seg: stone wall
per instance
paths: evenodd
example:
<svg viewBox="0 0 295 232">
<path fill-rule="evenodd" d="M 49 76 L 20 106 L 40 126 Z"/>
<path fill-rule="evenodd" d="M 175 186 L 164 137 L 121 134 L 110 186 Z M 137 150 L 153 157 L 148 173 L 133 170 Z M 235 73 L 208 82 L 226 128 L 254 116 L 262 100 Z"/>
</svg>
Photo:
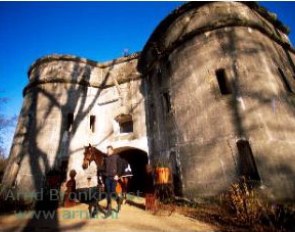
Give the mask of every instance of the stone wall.
<svg viewBox="0 0 295 232">
<path fill-rule="evenodd" d="M 286 36 L 281 36 L 281 41 L 276 40 L 273 35 L 284 35 L 268 21 L 247 6 L 241 3 L 227 3 L 219 2 L 185 10 L 179 9 L 180 14 L 168 23 L 163 23 L 157 28 L 145 47 L 139 62 L 140 70 L 146 75 L 145 84 L 149 89 L 146 96 L 148 100 L 146 105 L 147 109 L 149 144 L 151 159 L 156 163 L 166 161 L 168 165 L 175 166 L 174 171 L 180 173 L 181 191 L 187 197 L 214 196 L 224 191 L 241 175 L 250 175 L 266 189 L 275 199 L 292 199 L 295 188 L 293 180 L 295 176 L 294 135 L 295 128 L 293 99 L 295 91 L 294 68 L 287 54 L 294 57 L 293 53 L 281 45 L 288 41 Z M 219 71 L 227 81 L 223 85 L 228 88 L 227 94 L 222 94 L 217 77 Z M 238 149 L 237 142 L 249 146 Z"/>
<path fill-rule="evenodd" d="M 8 167 L 4 180 L 7 184 L 11 184 L 15 181 L 20 191 L 25 192 L 38 191 L 44 184 L 44 177 L 51 169 L 61 169 L 63 162 L 68 162 L 66 174 L 72 169 L 76 170 L 77 187 L 96 186 L 96 168 L 93 162 L 87 171 L 82 169 L 84 146 L 91 144 L 104 152 L 106 151 L 106 146 L 112 144 L 115 148 L 130 147 L 147 151 L 147 147 L 145 126 L 144 101 L 140 90 L 141 80 L 136 68 L 137 62 L 137 55 L 119 59 L 108 63 L 102 64 L 71 56 L 48 56 L 37 61 L 31 68 L 29 72 L 30 81 L 24 92 L 24 101 L 12 147 L 10 157 L 9 167 L 16 167 L 16 172 L 10 172 Z M 120 124 L 114 119 L 121 114 L 131 114 L 133 122 L 133 132 L 127 133 L 120 132 Z M 94 115 L 94 130 L 91 126 L 90 120 Z M 88 183 L 87 177 L 91 177 L 92 182 Z"/>
<path fill-rule="evenodd" d="M 267 192 L 272 199 L 294 199 L 295 157 L 293 152 L 295 143 L 295 96 L 295 53 L 289 41 L 286 28 L 269 13 L 258 7 L 255 3 L 223 2 L 198 3 L 193 2 L 185 4 L 164 19 L 154 31 L 144 48 L 142 53 L 120 58 L 106 63 L 101 63 L 73 56 L 50 55 L 37 60 L 29 70 L 29 84 L 24 90 L 24 101 L 12 146 L 9 163 L 3 179 L 4 185 L 10 186 L 16 183 L 20 191 L 38 191 L 43 185 L 44 178 L 49 171 L 55 168 L 61 170 L 66 161 L 66 176 L 71 169 L 77 170 L 77 187 L 85 187 L 96 184 L 96 169 L 93 163 L 88 170 L 82 170 L 83 148 L 90 143 L 104 152 L 107 145 L 112 144 L 120 153 L 132 148 L 132 155 L 136 154 L 137 149 L 148 153 L 150 162 L 156 166 L 163 163 L 171 167 L 175 193 L 191 198 L 215 196 L 224 191 L 240 176 L 245 175 Z M 121 119 L 132 118 L 133 132 L 125 132 L 119 124 Z M 86 182 L 88 177 L 92 177 L 90 183 Z"/>
</svg>

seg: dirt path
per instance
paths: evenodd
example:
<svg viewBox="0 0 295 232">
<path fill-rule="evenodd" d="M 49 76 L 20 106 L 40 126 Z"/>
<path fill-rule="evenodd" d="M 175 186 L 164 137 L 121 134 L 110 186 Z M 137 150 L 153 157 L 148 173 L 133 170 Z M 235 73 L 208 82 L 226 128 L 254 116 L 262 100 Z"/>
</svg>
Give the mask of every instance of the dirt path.
<svg viewBox="0 0 295 232">
<path fill-rule="evenodd" d="M 88 206 L 85 204 L 80 204 L 70 208 L 59 208 L 55 214 L 48 214 L 46 219 L 31 219 L 33 215 L 34 211 L 31 211 L 23 215 L 19 214 L 13 214 L 4 216 L 0 216 L 0 231 L 10 232 L 23 231 L 37 232 L 44 231 L 90 231 L 88 232 L 97 231 L 127 231 L 197 231 L 217 231 L 217 229 L 210 225 L 184 216 L 174 212 L 169 217 L 167 212 L 161 211 L 156 215 L 146 211 L 141 208 L 144 200 L 138 198 L 136 202 L 137 206 L 127 204 L 123 205 L 119 215 L 115 212 L 108 218 L 106 220 L 101 212 L 95 218 L 91 219 L 88 216 Z M 100 204 L 105 206 L 105 201 Z"/>
</svg>

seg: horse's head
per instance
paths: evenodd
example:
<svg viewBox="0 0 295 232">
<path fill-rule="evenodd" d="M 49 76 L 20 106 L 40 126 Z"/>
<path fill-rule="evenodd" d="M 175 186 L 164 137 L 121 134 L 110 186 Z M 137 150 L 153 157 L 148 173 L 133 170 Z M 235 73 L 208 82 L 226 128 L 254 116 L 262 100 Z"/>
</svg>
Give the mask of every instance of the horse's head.
<svg viewBox="0 0 295 232">
<path fill-rule="evenodd" d="M 93 149 L 93 148 L 90 143 L 89 146 L 84 147 L 84 157 L 82 167 L 83 169 L 87 169 L 92 161 L 94 160 Z"/>
<path fill-rule="evenodd" d="M 103 164 L 103 158 L 105 155 L 104 153 L 94 147 L 91 146 L 91 144 L 88 145 L 90 146 L 84 147 L 84 157 L 82 167 L 83 169 L 87 169 L 92 161 L 94 161 L 99 169 L 101 169 Z"/>
</svg>

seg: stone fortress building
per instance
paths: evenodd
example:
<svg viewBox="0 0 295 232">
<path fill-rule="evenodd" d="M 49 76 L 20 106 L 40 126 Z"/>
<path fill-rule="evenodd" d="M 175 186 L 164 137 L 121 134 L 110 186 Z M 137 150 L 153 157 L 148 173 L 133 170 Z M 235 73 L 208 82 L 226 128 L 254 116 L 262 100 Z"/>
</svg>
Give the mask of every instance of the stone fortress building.
<svg viewBox="0 0 295 232">
<path fill-rule="evenodd" d="M 191 198 L 214 196 L 228 189 L 231 183 L 235 182 L 239 176 L 246 176 L 269 191 L 271 198 L 283 200 L 288 199 L 294 200 L 295 184 L 295 53 L 287 36 L 288 30 L 274 15 L 252 2 L 191 2 L 183 5 L 165 18 L 153 32 L 141 53 L 119 58 L 106 63 L 99 63 L 74 56 L 60 55 L 49 55 L 38 60 L 28 69 L 29 83 L 24 90 L 24 99 L 11 150 L 9 162 L 2 182 L 7 186 L 16 185 L 20 192 L 41 190 L 44 178 L 53 169 L 58 169 L 65 176 L 72 168 L 77 171 L 77 186 L 81 187 L 96 183 L 96 168 L 93 163 L 88 170 L 83 170 L 81 166 L 83 158 L 84 146 L 90 144 L 105 152 L 106 146 L 112 144 L 122 156 L 129 160 L 134 171 L 133 189 L 144 190 L 144 169 L 147 162 L 156 165 L 161 162 L 169 165 L 173 173 L 174 189 L 176 194 Z"/>
</svg>

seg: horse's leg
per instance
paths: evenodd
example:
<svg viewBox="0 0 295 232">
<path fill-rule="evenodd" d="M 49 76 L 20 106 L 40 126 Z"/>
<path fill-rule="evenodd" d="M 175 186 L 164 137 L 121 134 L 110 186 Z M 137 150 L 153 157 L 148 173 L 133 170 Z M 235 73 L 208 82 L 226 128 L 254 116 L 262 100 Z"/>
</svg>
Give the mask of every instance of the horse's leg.
<svg viewBox="0 0 295 232">
<path fill-rule="evenodd" d="M 90 217 L 92 217 L 92 204 L 90 202 L 88 205 L 88 209 Z"/>
<path fill-rule="evenodd" d="M 98 210 L 99 208 L 98 203 L 99 195 L 99 191 L 96 187 L 95 192 L 95 194 L 91 197 L 93 197 L 91 203 L 92 201 L 92 205 L 94 209 L 92 213 L 93 217 L 95 217 L 96 213 L 97 215 L 99 211 Z"/>
<path fill-rule="evenodd" d="M 93 213 L 93 217 L 95 217 L 95 216 L 98 212 L 98 206 L 97 201 L 93 201 L 93 206 L 94 208 Z"/>
<path fill-rule="evenodd" d="M 100 212 L 104 214 L 105 214 L 105 210 L 103 208 L 99 203 L 99 200 L 97 200 L 96 205 L 98 211 L 96 212 Z"/>
<path fill-rule="evenodd" d="M 127 191 L 128 183 L 128 179 L 126 176 L 123 180 L 122 195 L 123 199 L 125 200 L 125 204 L 126 204 L 127 198 Z"/>
<path fill-rule="evenodd" d="M 94 218 L 97 213 L 99 212 L 98 209 L 99 207 L 97 202 L 95 201 L 91 201 L 89 204 L 89 208 L 88 206 L 90 217 L 93 218 Z"/>
</svg>

